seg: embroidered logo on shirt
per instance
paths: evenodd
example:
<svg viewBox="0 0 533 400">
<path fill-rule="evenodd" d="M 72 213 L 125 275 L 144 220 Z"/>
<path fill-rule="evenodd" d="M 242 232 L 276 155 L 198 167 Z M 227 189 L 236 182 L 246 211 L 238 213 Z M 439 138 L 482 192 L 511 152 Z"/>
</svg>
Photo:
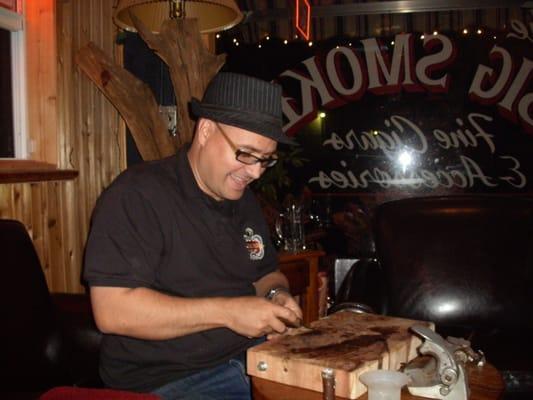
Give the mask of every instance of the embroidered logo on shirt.
<svg viewBox="0 0 533 400">
<path fill-rule="evenodd" d="M 246 228 L 243 237 L 246 243 L 246 247 L 249 253 L 251 260 L 261 260 L 264 256 L 264 245 L 262 237 L 258 234 L 254 234 L 253 228 Z"/>
</svg>

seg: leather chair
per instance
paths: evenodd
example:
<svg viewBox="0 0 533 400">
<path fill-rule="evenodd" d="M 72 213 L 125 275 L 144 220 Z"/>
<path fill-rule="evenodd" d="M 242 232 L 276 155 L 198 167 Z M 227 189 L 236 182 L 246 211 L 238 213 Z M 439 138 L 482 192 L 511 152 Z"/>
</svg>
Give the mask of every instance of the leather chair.
<svg viewBox="0 0 533 400">
<path fill-rule="evenodd" d="M 489 361 L 501 371 L 506 382 L 505 399 L 533 399 L 533 351 L 530 342 L 533 335 L 533 199 L 506 196 L 470 195 L 442 197 L 412 198 L 384 203 L 377 207 L 373 223 L 378 261 L 363 260 L 355 264 L 337 294 L 337 309 L 347 302 L 370 305 L 377 313 L 395 316 L 435 322 L 437 332 L 444 337 L 449 335 L 469 339 L 474 349 L 483 351 Z"/>
<path fill-rule="evenodd" d="M 0 246 L 2 277 L 0 281 L 0 301 L 3 318 L 0 338 L 2 345 L 0 356 L 3 371 L 0 375 L 0 398 L 13 399 L 33 399 L 54 386 L 101 386 L 98 374 L 98 354 L 101 335 L 94 323 L 88 296 L 81 294 L 50 294 L 40 263 L 32 242 L 24 225 L 16 220 L 0 220 Z"/>
</svg>

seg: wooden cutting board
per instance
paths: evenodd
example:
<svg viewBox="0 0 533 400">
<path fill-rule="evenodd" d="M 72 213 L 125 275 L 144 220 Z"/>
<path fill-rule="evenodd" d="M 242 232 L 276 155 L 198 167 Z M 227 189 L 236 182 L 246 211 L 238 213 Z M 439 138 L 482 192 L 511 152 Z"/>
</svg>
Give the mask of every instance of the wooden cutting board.
<svg viewBox="0 0 533 400">
<path fill-rule="evenodd" d="M 324 368 L 332 368 L 335 372 L 335 392 L 337 396 L 354 399 L 366 392 L 366 388 L 358 379 L 363 372 L 378 369 L 398 370 L 402 363 L 409 361 L 417 356 L 417 349 L 421 342 L 419 338 L 408 331 L 409 327 L 415 324 L 422 324 L 434 329 L 433 323 L 384 316 L 373 314 L 361 314 L 350 312 L 339 312 L 314 322 L 308 328 L 302 327 L 277 339 L 266 342 L 249 349 L 247 353 L 247 373 L 251 375 L 288 385 L 322 392 L 322 380 L 321 373 Z"/>
</svg>

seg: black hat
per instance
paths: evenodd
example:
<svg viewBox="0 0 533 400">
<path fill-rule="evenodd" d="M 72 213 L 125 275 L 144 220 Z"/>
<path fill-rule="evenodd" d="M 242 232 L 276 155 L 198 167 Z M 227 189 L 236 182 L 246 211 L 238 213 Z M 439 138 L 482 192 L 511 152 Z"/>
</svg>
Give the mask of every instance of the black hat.
<svg viewBox="0 0 533 400">
<path fill-rule="evenodd" d="M 285 144 L 296 144 L 296 142 L 285 135 L 282 129 L 283 125 L 281 103 L 281 86 L 248 76 L 235 73 L 222 72 L 217 74 L 209 84 L 201 102 L 196 99 L 191 100 L 191 111 L 194 116 L 210 119 L 221 123 L 251 131 Z"/>
</svg>

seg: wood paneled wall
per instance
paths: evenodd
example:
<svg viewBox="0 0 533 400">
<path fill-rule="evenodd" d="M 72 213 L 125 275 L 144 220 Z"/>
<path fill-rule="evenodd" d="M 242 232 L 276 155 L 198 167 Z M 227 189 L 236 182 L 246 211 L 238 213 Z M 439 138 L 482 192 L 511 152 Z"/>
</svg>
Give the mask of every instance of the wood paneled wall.
<svg viewBox="0 0 533 400">
<path fill-rule="evenodd" d="M 57 61 L 56 63 L 57 53 L 56 28 L 57 27 L 55 7 L 56 0 L 26 1 L 24 6 L 25 20 L 26 59 L 26 75 L 28 114 L 28 121 L 29 151 L 31 159 L 52 164 L 57 164 L 57 148 L 58 144 L 57 129 Z"/>
<path fill-rule="evenodd" d="M 89 227 L 90 217 L 97 198 L 102 191 L 125 166 L 125 147 L 123 129 L 115 109 L 77 67 L 73 59 L 77 50 L 91 40 L 109 55 L 116 59 L 118 52 L 115 45 L 115 27 L 112 21 L 112 13 L 115 0 L 55 0 L 55 18 L 57 31 L 57 139 L 57 163 L 59 168 L 79 170 L 79 177 L 71 181 L 55 181 L 7 184 L 0 184 L 0 218 L 12 218 L 22 221 L 31 233 L 51 291 L 56 292 L 80 292 L 84 290 L 80 280 L 83 251 Z M 54 4 L 47 0 L 41 4 Z"/>
</svg>

